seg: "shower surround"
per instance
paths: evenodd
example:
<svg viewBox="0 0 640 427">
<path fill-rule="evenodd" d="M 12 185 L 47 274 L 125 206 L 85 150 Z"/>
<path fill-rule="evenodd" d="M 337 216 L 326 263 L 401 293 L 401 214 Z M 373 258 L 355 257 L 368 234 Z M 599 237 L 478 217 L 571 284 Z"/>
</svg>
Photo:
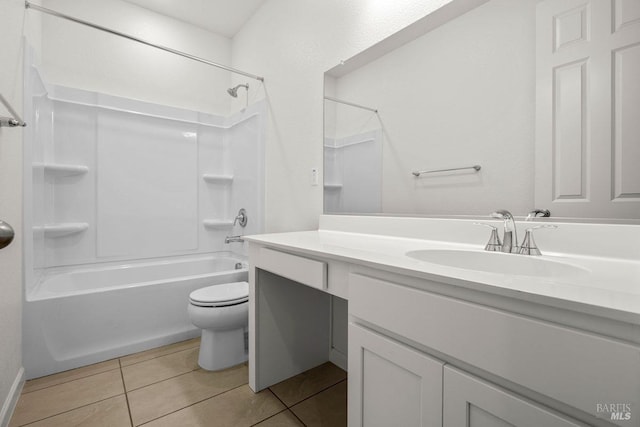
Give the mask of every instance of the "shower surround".
<svg viewBox="0 0 640 427">
<path fill-rule="evenodd" d="M 263 207 L 263 146 L 265 103 L 253 104 L 239 113 L 224 117 L 44 83 L 35 67 L 28 66 L 24 102 L 30 123 L 25 144 L 25 263 L 24 354 L 28 379 L 198 335 L 186 312 L 189 291 L 199 287 L 247 278 L 243 246 L 239 243 L 224 244 L 227 235 L 259 233 L 262 229 Z M 232 223 L 239 209 L 245 207 L 249 219 L 246 229 Z"/>
</svg>

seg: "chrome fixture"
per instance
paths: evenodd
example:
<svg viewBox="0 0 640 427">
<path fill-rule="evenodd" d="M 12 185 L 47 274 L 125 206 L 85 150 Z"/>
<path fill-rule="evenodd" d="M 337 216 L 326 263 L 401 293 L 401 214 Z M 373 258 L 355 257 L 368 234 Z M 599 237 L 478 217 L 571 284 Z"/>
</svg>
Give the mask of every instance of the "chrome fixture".
<svg viewBox="0 0 640 427">
<path fill-rule="evenodd" d="M 1 220 L 0 221 L 0 250 L 6 247 L 13 241 L 15 234 L 13 228 L 7 223 Z"/>
<path fill-rule="evenodd" d="M 242 263 L 238 262 L 239 263 L 235 263 L 235 268 L 233 269 L 238 270 L 243 269 L 243 267 Z"/>
<path fill-rule="evenodd" d="M 240 84 L 232 88 L 227 89 L 227 91 L 231 97 L 237 98 L 237 92 L 240 87 L 244 87 L 248 92 L 249 86 L 248 84 Z"/>
<path fill-rule="evenodd" d="M 239 235 L 235 236 L 227 236 L 225 239 L 225 244 L 228 244 L 234 242 L 244 242 L 243 236 Z"/>
<path fill-rule="evenodd" d="M 425 174 L 441 172 L 456 171 L 461 170 L 472 169 L 476 171 L 477 172 L 481 170 L 481 166 L 479 165 L 473 165 L 473 166 L 454 168 L 445 169 L 433 170 L 413 171 L 412 173 L 415 177 L 419 177 L 420 175 Z"/>
<path fill-rule="evenodd" d="M 238 224 L 242 227 L 246 226 L 248 221 L 248 217 L 244 208 L 241 208 L 238 213 L 234 220 L 233 225 L 234 227 L 237 223 Z"/>
<path fill-rule="evenodd" d="M 487 227 L 492 229 L 490 237 L 488 242 L 485 246 L 484 250 L 489 251 L 502 252 L 502 244 L 498 236 L 497 231 L 497 227 L 489 224 L 475 222 L 472 224 Z"/>
<path fill-rule="evenodd" d="M 174 54 L 199 62 L 219 68 L 228 71 L 246 76 L 260 81 L 264 81 L 263 77 L 259 76 L 214 62 L 180 51 L 164 46 L 136 37 L 96 24 L 67 15 L 26 1 L 25 4 L 25 9 L 31 9 L 64 19 L 124 38 L 158 49 Z"/>
<path fill-rule="evenodd" d="M 7 127 L 25 127 L 26 124 L 20 117 L 7 100 L 6 100 L 2 94 L 0 94 L 0 102 L 5 106 L 7 110 L 13 117 L 8 117 L 0 116 L 0 127 L 6 126 Z"/>
<path fill-rule="evenodd" d="M 541 225 L 525 229 L 527 230 L 521 246 L 518 253 L 524 255 L 540 256 L 541 253 L 535 242 L 533 238 L 533 230 L 543 228 L 559 228 L 555 225 Z"/>
<path fill-rule="evenodd" d="M 527 216 L 525 220 L 529 221 L 536 217 L 550 217 L 551 215 L 550 211 L 546 209 L 535 209 L 531 211 L 530 211 Z"/>
<path fill-rule="evenodd" d="M 516 230 L 515 221 L 512 215 L 509 211 L 505 210 L 499 210 L 492 213 L 491 216 L 493 218 L 502 219 L 504 222 L 504 226 L 502 244 L 502 252 L 511 253 L 518 253 L 518 243 Z"/>
</svg>

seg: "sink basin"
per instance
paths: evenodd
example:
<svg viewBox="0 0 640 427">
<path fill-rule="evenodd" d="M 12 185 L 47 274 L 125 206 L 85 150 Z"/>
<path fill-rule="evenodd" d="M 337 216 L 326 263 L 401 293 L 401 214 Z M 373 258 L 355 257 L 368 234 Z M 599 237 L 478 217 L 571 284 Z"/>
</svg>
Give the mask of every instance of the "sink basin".
<svg viewBox="0 0 640 427">
<path fill-rule="evenodd" d="M 572 276 L 587 273 L 586 269 L 566 263 L 533 256 L 502 253 L 498 252 L 455 250 L 417 250 L 407 252 L 406 256 L 422 261 L 438 265 L 499 274 L 538 277 L 561 277 Z"/>
</svg>

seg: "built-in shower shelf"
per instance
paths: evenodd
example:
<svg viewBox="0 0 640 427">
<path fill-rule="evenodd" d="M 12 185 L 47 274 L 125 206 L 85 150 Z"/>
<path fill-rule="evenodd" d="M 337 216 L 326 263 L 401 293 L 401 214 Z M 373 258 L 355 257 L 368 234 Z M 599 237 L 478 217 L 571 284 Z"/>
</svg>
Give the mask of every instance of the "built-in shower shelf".
<svg viewBox="0 0 640 427">
<path fill-rule="evenodd" d="M 203 225 L 207 228 L 216 229 L 228 229 L 232 227 L 233 225 L 233 221 L 231 220 L 219 220 L 209 219 L 203 221 Z"/>
<path fill-rule="evenodd" d="M 49 224 L 42 226 L 37 226 L 33 227 L 33 232 L 44 232 L 44 236 L 48 238 L 55 238 L 62 237 L 79 233 L 86 231 L 89 227 L 88 223 L 59 223 L 57 224 Z"/>
<path fill-rule="evenodd" d="M 325 184 L 324 187 L 324 189 L 329 190 L 339 190 L 343 188 L 342 184 Z"/>
<path fill-rule="evenodd" d="M 45 173 L 55 176 L 61 177 L 66 176 L 80 175 L 85 174 L 89 171 L 89 167 L 82 165 L 66 164 L 46 163 L 33 163 L 34 168 L 40 168 L 44 169 Z"/>
<path fill-rule="evenodd" d="M 209 174 L 203 174 L 203 178 L 205 182 L 211 183 L 226 184 L 230 184 L 233 180 L 233 175 L 229 175 Z"/>
</svg>

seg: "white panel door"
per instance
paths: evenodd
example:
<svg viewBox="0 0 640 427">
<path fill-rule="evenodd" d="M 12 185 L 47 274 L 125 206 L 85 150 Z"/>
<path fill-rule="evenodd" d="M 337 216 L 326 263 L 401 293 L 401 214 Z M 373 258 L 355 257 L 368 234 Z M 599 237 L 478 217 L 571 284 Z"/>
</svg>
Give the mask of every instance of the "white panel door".
<svg viewBox="0 0 640 427">
<path fill-rule="evenodd" d="M 555 413 L 496 386 L 474 377 L 462 371 L 446 366 L 444 370 L 443 427 L 578 427 L 587 425 Z"/>
<path fill-rule="evenodd" d="M 607 218 L 640 218 L 640 78 L 640 2 L 636 0 L 544 0 L 537 6 L 536 59 L 536 117 L 535 204 L 551 210 L 553 216 Z"/>
<path fill-rule="evenodd" d="M 348 396 L 349 404 L 348 425 L 352 427 L 383 427 L 394 426 L 439 427 L 442 423 L 442 362 L 357 325 L 350 323 L 348 337 L 349 342 L 348 359 Z"/>
</svg>

